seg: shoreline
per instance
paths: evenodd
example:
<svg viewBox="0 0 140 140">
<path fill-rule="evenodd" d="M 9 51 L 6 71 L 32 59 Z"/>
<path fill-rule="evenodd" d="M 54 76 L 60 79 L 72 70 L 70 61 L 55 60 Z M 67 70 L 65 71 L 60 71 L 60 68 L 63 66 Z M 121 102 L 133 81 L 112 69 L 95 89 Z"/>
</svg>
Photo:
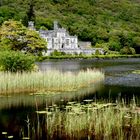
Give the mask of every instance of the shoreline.
<svg viewBox="0 0 140 140">
<path fill-rule="evenodd" d="M 77 55 L 68 55 L 54 56 L 45 56 L 37 58 L 39 61 L 42 61 L 50 59 L 114 59 L 118 58 L 116 59 L 123 58 L 140 58 L 140 54 L 135 54 L 137 55 L 84 55 L 86 56 L 82 55 L 84 56 L 80 55 L 81 56 Z"/>
</svg>

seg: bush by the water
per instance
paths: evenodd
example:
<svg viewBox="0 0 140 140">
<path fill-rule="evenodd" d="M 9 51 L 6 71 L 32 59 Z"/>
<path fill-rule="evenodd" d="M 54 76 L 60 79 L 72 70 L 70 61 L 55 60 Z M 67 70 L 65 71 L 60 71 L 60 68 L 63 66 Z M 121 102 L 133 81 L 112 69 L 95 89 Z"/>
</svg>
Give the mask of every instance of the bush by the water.
<svg viewBox="0 0 140 140">
<path fill-rule="evenodd" d="M 134 48 L 130 47 L 125 47 L 121 49 L 120 52 L 122 54 L 134 54 L 132 55 L 136 54 L 136 52 Z"/>
<path fill-rule="evenodd" d="M 28 54 L 25 54 L 21 52 L 11 51 L 1 51 L 0 54 L 0 69 L 4 71 L 16 72 L 31 71 L 34 69 L 34 65 L 35 59 L 34 57 Z"/>
<path fill-rule="evenodd" d="M 60 52 L 56 50 L 53 50 L 55 51 L 51 53 L 51 56 L 63 56 L 67 54 L 64 52 Z"/>
</svg>

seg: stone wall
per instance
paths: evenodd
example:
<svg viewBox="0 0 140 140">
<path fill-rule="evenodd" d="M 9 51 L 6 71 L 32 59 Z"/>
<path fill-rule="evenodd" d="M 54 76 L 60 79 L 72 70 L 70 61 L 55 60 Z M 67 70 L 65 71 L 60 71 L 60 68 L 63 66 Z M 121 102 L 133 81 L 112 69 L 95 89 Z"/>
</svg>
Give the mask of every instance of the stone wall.
<svg viewBox="0 0 140 140">
<path fill-rule="evenodd" d="M 91 42 L 87 41 L 86 42 L 82 41 L 80 41 L 79 40 L 78 45 L 81 49 L 84 49 L 91 48 Z"/>
<path fill-rule="evenodd" d="M 58 52 L 63 52 L 67 54 L 79 54 L 90 55 L 95 54 L 97 50 L 99 50 L 97 51 L 101 54 L 104 54 L 104 50 L 101 48 L 94 48 L 92 49 L 57 49 Z M 48 49 L 46 54 L 45 52 L 44 55 L 48 56 L 51 55 L 52 51 L 53 53 L 55 49 Z"/>
</svg>

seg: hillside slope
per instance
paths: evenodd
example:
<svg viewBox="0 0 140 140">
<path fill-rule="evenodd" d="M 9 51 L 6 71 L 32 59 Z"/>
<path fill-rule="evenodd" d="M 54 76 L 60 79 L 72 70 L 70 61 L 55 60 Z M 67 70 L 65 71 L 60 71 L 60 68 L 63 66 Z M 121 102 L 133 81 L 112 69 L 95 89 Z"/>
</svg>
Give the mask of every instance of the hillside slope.
<svg viewBox="0 0 140 140">
<path fill-rule="evenodd" d="M 140 4 L 139 0 L 29 0 L 34 2 L 32 6 L 33 7 L 36 21 L 36 27 L 38 28 L 43 27 L 41 28 L 47 27 L 45 28 L 51 29 L 54 20 L 58 20 L 61 26 L 63 26 L 69 30 L 70 34 L 74 35 L 74 34 L 78 35 L 79 39 L 92 42 L 93 46 L 100 47 L 107 47 L 111 50 L 118 51 L 125 46 L 132 47 L 136 48 L 138 54 L 140 51 L 139 46 L 140 48 Z M 31 6 L 27 0 L 1 0 L 0 15 L 0 23 L 11 18 L 18 20 L 22 20 L 25 25 L 28 18 L 27 13 L 29 13 L 29 8 L 31 11 Z"/>
</svg>

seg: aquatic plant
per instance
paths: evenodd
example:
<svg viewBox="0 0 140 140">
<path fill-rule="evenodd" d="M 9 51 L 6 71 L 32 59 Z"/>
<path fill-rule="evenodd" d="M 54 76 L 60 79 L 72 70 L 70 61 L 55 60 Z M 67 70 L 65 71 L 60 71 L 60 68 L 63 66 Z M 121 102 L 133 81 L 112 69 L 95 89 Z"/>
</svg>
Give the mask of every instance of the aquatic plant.
<svg viewBox="0 0 140 140">
<path fill-rule="evenodd" d="M 97 83 L 98 84 L 104 80 L 104 75 L 101 71 L 95 70 L 89 70 L 88 68 L 88 70 L 75 73 L 69 72 L 64 73 L 57 71 L 38 72 L 20 73 L 1 72 L 0 75 L 0 94 L 24 93 L 39 92 L 37 91 L 44 92 L 53 91 L 57 92 L 68 91 L 75 91 L 83 87 L 87 87 L 91 85 L 92 83 L 94 87 Z"/>
<path fill-rule="evenodd" d="M 72 140 L 77 139 L 92 139 L 99 140 L 103 139 L 114 140 L 112 139 L 121 140 L 127 139 L 130 140 L 136 140 L 140 139 L 140 133 L 139 135 L 140 127 L 140 108 L 135 105 L 137 104 L 133 103 L 129 105 L 125 105 L 124 103 L 113 104 L 115 103 L 99 103 L 93 102 L 86 104 L 81 103 L 83 104 L 72 102 L 74 103 L 68 103 L 65 107 L 63 111 L 60 106 L 52 106 L 47 108 L 43 111 L 38 111 L 36 112 L 40 118 L 43 118 L 43 113 L 45 122 L 43 122 L 40 126 L 40 131 L 38 135 L 42 134 L 42 131 L 43 131 L 44 137 L 48 139 L 68 139 Z M 42 126 L 44 129 L 42 130 Z"/>
<path fill-rule="evenodd" d="M 140 70 L 135 70 L 131 72 L 134 74 L 140 74 Z"/>
</svg>

